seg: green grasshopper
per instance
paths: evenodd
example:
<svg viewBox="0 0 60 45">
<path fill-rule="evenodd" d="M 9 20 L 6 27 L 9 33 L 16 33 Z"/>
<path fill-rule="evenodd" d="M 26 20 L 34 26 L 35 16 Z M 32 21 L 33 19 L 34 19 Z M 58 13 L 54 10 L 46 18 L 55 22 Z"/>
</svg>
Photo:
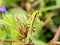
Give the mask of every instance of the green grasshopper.
<svg viewBox="0 0 60 45">
<path fill-rule="evenodd" d="M 39 11 L 37 9 L 36 12 L 35 10 L 31 16 L 32 17 L 27 20 L 27 24 L 29 27 L 28 33 L 27 36 L 29 38 L 31 38 L 33 30 L 34 30 L 33 27 L 34 29 L 34 24 L 35 20 L 39 14 Z"/>
</svg>

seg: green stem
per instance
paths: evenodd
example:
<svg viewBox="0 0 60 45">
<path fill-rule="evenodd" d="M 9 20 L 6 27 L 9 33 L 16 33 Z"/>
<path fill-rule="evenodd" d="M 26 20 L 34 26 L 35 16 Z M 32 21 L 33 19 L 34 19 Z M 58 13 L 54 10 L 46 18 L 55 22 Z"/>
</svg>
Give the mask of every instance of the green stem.
<svg viewBox="0 0 60 45">
<path fill-rule="evenodd" d="M 44 11 L 53 10 L 60 8 L 60 6 L 55 6 L 57 5 L 54 6 L 46 7 L 42 9 L 40 9 L 40 11 Z"/>
</svg>

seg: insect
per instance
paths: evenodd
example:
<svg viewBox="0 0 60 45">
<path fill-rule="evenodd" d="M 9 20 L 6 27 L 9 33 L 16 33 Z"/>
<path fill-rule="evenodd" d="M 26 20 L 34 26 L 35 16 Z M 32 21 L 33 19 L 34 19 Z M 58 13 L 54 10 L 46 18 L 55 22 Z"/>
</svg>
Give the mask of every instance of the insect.
<svg viewBox="0 0 60 45">
<path fill-rule="evenodd" d="M 27 25 L 29 25 L 29 28 L 27 36 L 29 38 L 31 38 L 33 31 L 35 28 L 34 29 L 34 24 L 35 20 L 39 14 L 39 11 L 37 9 L 36 12 L 35 10 L 31 16 L 32 17 L 27 20 Z"/>
<path fill-rule="evenodd" d="M 36 18 L 39 13 L 39 11 L 37 9 L 36 12 L 35 10 L 31 16 L 32 17 L 27 20 L 27 25 L 29 25 L 33 27 L 34 23 L 34 22 Z"/>
<path fill-rule="evenodd" d="M 31 16 L 32 17 L 28 19 L 27 22 L 26 31 L 23 31 L 20 29 L 21 30 L 20 33 L 21 31 L 24 36 L 20 37 L 20 41 L 21 40 L 27 37 L 29 40 L 31 37 L 31 35 L 34 30 L 35 30 L 34 26 L 34 22 L 36 18 L 39 13 L 39 11 L 37 9 L 36 12 L 35 10 Z"/>
</svg>

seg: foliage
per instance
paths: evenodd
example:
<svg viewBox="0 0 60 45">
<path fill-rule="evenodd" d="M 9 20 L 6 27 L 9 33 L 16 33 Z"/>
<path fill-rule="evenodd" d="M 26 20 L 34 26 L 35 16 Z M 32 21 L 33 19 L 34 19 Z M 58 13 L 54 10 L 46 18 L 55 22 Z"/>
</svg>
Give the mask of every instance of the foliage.
<svg viewBox="0 0 60 45">
<path fill-rule="evenodd" d="M 60 10 L 59 12 L 60 8 L 60 0 L 29 0 L 31 1 L 27 0 L 0 0 L 1 4 L 0 2 L 0 5 L 5 5 L 7 9 L 7 12 L 3 13 L 5 12 L 0 12 L 0 14 L 2 18 L 2 20 L 0 17 L 0 40 L 1 42 L 0 44 L 5 45 L 26 45 L 24 44 L 33 45 L 33 44 L 36 45 L 48 45 L 48 43 L 51 39 L 52 40 L 53 37 L 56 30 L 58 26 L 59 24 L 60 26 L 60 19 L 59 21 L 60 17 L 60 14 L 59 16 Z M 5 42 L 5 43 L 1 43 L 3 42 L 4 42 L 5 39 Z M 9 41 L 6 42 L 7 39 Z"/>
</svg>

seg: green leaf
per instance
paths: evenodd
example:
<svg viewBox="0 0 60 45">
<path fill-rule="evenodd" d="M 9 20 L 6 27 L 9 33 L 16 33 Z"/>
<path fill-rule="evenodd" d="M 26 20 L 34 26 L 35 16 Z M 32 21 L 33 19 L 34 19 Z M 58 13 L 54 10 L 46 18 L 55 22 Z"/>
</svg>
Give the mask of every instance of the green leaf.
<svg viewBox="0 0 60 45">
<path fill-rule="evenodd" d="M 10 16 L 11 16 L 13 15 L 5 15 L 4 19 L 0 19 L 0 24 L 5 25 L 7 25 L 14 28 L 15 29 L 17 29 L 18 25 L 17 27 L 18 24 L 15 23 L 17 23 L 16 20 L 14 22 L 13 16 L 12 18 L 12 20 Z M 12 25 L 12 23 L 13 23 L 13 24 Z"/>
<path fill-rule="evenodd" d="M 3 1 L 10 2 L 16 2 L 20 0 L 5 0 Z"/>
<path fill-rule="evenodd" d="M 33 38 L 32 41 L 34 44 L 35 45 L 46 45 L 48 44 L 44 42 L 35 38 Z"/>
<path fill-rule="evenodd" d="M 7 15 L 9 14 L 5 15 L 4 19 L 5 21 L 13 26 L 17 26 L 18 25 L 14 16 L 12 15 Z"/>
<path fill-rule="evenodd" d="M 12 3 L 18 3 L 20 1 L 18 0 L 4 0 L 6 6 L 7 4 L 8 6 Z M 7 2 L 7 3 L 6 4 L 6 2 Z"/>
<path fill-rule="evenodd" d="M 60 0 L 56 0 L 56 4 L 60 6 Z"/>
<path fill-rule="evenodd" d="M 0 30 L 0 40 L 4 40 L 6 37 L 6 32 L 2 30 Z"/>
<path fill-rule="evenodd" d="M 15 17 L 14 19 L 12 15 L 4 15 L 6 16 L 2 19 L 0 19 L 0 24 L 4 25 L 6 27 L 3 27 L 7 34 L 7 37 L 11 39 L 18 40 L 20 35 L 19 28 L 18 29 L 18 24 L 15 19 Z"/>
<path fill-rule="evenodd" d="M 25 15 L 26 13 L 26 11 L 21 8 L 13 8 L 8 11 L 8 13 L 15 15 L 13 14 L 18 14 L 16 15 L 20 14 Z"/>
<path fill-rule="evenodd" d="M 40 11 L 44 11 L 53 10 L 60 8 L 60 6 L 58 5 L 59 6 L 56 5 L 52 6 L 46 7 L 40 10 Z"/>
<path fill-rule="evenodd" d="M 60 23 L 60 16 L 57 16 L 53 18 L 53 20 L 55 23 L 55 24 L 59 25 Z"/>
<path fill-rule="evenodd" d="M 9 9 L 8 14 L 17 15 L 20 17 L 20 21 L 25 25 L 26 25 L 26 11 L 21 8 L 15 8 L 10 10 Z"/>
<path fill-rule="evenodd" d="M 17 40 L 19 40 L 20 34 L 21 33 L 17 30 L 12 29 L 14 28 L 9 28 L 11 29 L 10 32 L 10 39 Z"/>
</svg>

